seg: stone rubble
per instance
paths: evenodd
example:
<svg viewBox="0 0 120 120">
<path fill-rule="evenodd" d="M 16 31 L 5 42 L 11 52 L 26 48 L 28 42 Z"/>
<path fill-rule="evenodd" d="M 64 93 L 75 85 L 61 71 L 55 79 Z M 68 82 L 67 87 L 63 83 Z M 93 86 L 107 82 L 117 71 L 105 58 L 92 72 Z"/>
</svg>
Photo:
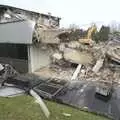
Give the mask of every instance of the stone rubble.
<svg viewBox="0 0 120 120">
<path fill-rule="evenodd" d="M 59 51 L 57 53 L 55 52 L 52 54 L 51 65 L 49 66 L 50 70 L 55 70 L 57 74 L 54 75 L 53 73 L 52 78 L 57 78 L 61 79 L 70 80 L 72 76 L 72 75 L 77 67 L 78 64 L 82 64 L 81 72 L 78 75 L 77 80 L 100 81 L 98 80 L 112 81 L 116 83 L 120 83 L 120 60 L 120 56 L 119 52 L 120 48 L 118 44 L 116 46 L 116 42 L 115 41 L 111 41 L 109 40 L 105 42 L 95 43 L 93 46 L 81 44 L 79 41 L 73 40 L 71 41 L 67 40 L 66 42 L 64 41 L 56 45 L 57 46 L 55 51 Z M 101 60 L 100 65 L 97 65 L 95 71 L 95 66 L 99 60 Z"/>
</svg>

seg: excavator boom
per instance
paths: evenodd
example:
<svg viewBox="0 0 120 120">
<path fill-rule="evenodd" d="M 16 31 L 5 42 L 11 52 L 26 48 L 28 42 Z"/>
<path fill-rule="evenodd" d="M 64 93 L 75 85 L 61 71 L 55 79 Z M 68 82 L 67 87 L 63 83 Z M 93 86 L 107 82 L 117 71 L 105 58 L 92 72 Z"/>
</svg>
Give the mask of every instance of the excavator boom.
<svg viewBox="0 0 120 120">
<path fill-rule="evenodd" d="M 92 34 L 97 31 L 97 29 L 96 25 L 94 25 L 90 28 L 89 28 L 87 36 L 87 39 L 92 39 Z"/>
<path fill-rule="evenodd" d="M 79 40 L 80 43 L 87 44 L 91 45 L 93 42 L 92 38 L 92 34 L 97 31 L 97 29 L 96 25 L 91 26 L 89 29 L 88 27 L 88 32 L 86 38 L 80 39 Z"/>
</svg>

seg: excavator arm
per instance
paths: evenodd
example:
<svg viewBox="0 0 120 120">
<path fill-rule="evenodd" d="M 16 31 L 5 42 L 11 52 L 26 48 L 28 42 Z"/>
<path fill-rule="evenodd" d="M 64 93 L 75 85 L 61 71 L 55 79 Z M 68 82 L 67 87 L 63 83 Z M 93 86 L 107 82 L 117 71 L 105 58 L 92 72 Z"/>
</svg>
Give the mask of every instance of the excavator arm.
<svg viewBox="0 0 120 120">
<path fill-rule="evenodd" d="M 86 38 L 80 39 L 79 40 L 80 43 L 87 44 L 91 45 L 93 42 L 92 38 L 92 34 L 97 31 L 97 29 L 96 25 L 91 26 L 89 29 L 88 27 L 88 32 Z"/>
<path fill-rule="evenodd" d="M 96 25 L 94 25 L 88 29 L 87 39 L 92 39 L 92 34 L 96 32 L 97 30 L 97 29 Z"/>
</svg>

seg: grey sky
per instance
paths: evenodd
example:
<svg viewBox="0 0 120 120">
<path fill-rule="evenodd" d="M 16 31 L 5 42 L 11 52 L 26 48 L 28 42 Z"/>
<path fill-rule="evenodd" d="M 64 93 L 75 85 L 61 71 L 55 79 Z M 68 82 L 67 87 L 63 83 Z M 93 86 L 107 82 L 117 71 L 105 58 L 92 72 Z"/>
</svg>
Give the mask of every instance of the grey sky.
<svg viewBox="0 0 120 120">
<path fill-rule="evenodd" d="M 120 9 L 119 4 L 120 4 L 119 0 L 0 0 L 1 1 L 0 3 L 3 4 L 13 5 L 17 7 L 20 7 L 28 9 L 33 9 L 40 12 L 46 13 L 51 12 L 52 14 L 53 15 L 58 16 L 62 18 L 61 22 L 61 26 L 65 26 L 66 27 L 70 25 L 68 24 L 74 24 L 81 25 L 88 24 L 94 22 L 101 23 L 105 23 L 105 24 L 109 23 L 109 22 L 114 20 L 119 21 L 120 19 L 119 13 Z"/>
</svg>

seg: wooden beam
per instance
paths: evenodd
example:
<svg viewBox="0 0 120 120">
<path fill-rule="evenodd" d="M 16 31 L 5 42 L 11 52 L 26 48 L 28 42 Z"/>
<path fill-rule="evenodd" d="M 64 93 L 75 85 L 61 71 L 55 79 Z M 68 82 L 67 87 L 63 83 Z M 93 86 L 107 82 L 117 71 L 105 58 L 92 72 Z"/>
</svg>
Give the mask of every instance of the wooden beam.
<svg viewBox="0 0 120 120">
<path fill-rule="evenodd" d="M 79 64 L 76 69 L 75 72 L 74 72 L 72 77 L 71 80 L 75 80 L 77 78 L 78 74 L 79 73 L 82 66 L 83 65 Z"/>
</svg>

